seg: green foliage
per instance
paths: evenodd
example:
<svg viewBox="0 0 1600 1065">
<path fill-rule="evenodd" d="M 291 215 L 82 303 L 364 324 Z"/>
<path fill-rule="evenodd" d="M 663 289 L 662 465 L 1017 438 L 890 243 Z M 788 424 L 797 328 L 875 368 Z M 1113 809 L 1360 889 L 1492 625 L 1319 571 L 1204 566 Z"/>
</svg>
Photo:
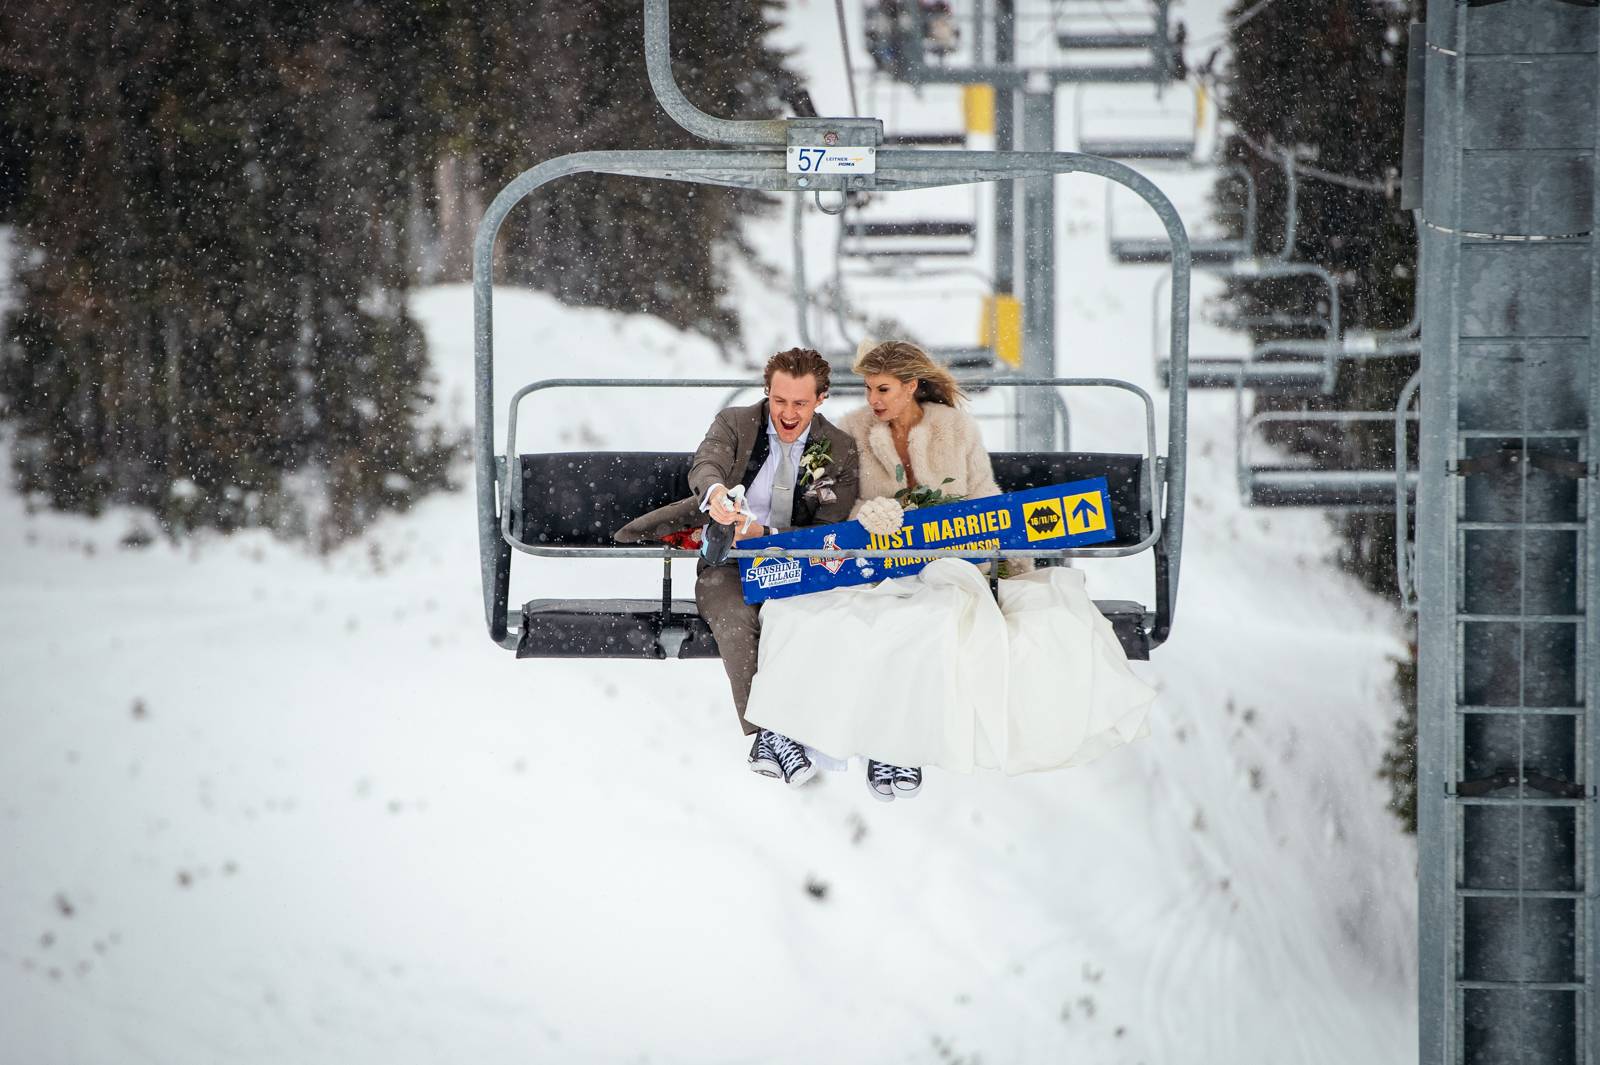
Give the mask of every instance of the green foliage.
<svg viewBox="0 0 1600 1065">
<path fill-rule="evenodd" d="M 1401 704 L 1401 711 L 1392 724 L 1390 745 L 1383 755 L 1378 776 L 1388 783 L 1391 795 L 1389 808 L 1401 822 L 1406 831 L 1414 834 L 1417 829 L 1417 667 L 1416 649 L 1412 646 L 1406 659 L 1394 659 L 1394 686 Z"/>
<path fill-rule="evenodd" d="M 903 487 L 894 492 L 894 497 L 904 509 L 913 509 L 961 501 L 966 497 L 944 493 L 943 486 L 953 482 L 953 478 L 946 477 L 939 486 L 921 485 Z M 904 466 L 896 464 L 896 482 L 904 482 Z"/>
<path fill-rule="evenodd" d="M 330 544 L 441 484 L 459 444 L 427 428 L 426 354 L 420 332 L 405 312 L 406 292 L 420 278 L 458 276 L 486 197 L 517 172 L 560 152 L 599 147 L 672 147 L 687 140 L 658 113 L 647 87 L 637 0 L 424 0 L 251 3 L 244 0 L 144 0 L 106 7 L 9 0 L 0 25 L 0 219 L 17 225 L 17 300 L 0 349 L 0 416 L 10 421 L 14 468 L 22 489 L 59 507 L 92 513 L 114 503 L 152 510 L 170 530 L 268 525 Z M 569 301 L 649 311 L 731 343 L 738 321 L 722 300 L 722 264 L 742 248 L 738 214 L 758 201 L 731 193 L 600 178 L 555 189 L 510 221 L 500 243 L 500 277 L 542 286 Z M 726 115 L 774 114 L 782 59 L 764 45 L 771 0 L 747 0 L 675 10 L 678 71 L 691 98 Z M 453 255 L 455 276 L 436 266 Z"/>
</svg>

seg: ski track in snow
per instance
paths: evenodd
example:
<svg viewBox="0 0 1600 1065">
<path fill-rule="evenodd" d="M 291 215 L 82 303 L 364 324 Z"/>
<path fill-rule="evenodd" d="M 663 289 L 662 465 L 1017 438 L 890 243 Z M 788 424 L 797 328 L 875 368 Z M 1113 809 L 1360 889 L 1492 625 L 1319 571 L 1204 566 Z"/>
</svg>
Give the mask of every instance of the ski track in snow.
<svg viewBox="0 0 1600 1065">
<path fill-rule="evenodd" d="M 470 489 L 431 499 L 323 560 L 255 533 L 133 550 L 117 544 L 138 517 L 114 512 L 94 521 L 28 511 L 12 493 L 0 494 L 0 851 L 0 1060 L 36 1063 L 161 1062 L 817 1062 L 1383 1063 L 1415 1059 L 1414 843 L 1397 832 L 1375 773 L 1392 707 L 1389 656 L 1400 652 L 1400 619 L 1332 568 L 1335 543 L 1318 513 L 1244 511 L 1234 488 L 1231 397 L 1193 395 L 1188 524 L 1176 629 L 1143 672 L 1163 688 L 1149 738 L 1083 769 L 1012 779 L 934 774 L 916 803 L 876 804 L 853 773 L 792 793 L 749 775 L 718 663 L 517 662 L 484 639 Z M 645 318 L 566 308 L 534 293 L 497 294 L 501 397 L 535 375 L 738 376 L 707 343 Z M 1157 269 L 1107 267 L 1098 185 L 1071 177 L 1060 182 L 1060 372 L 1124 376 L 1154 393 L 1147 308 Z M 586 393 L 532 405 L 522 438 L 527 448 L 691 448 L 724 395 Z M 451 285 L 417 292 L 411 305 L 429 334 L 443 425 L 470 421 L 470 291 Z M 559 566 L 519 557 L 512 596 L 635 594 L 659 578 L 654 563 Z M 831 4 L 793 4 L 788 31 L 823 111 L 839 111 Z M 1094 451 L 1138 448 L 1137 409 L 1102 396 L 1073 397 L 1073 446 Z M 795 339 L 784 286 L 741 276 L 749 363 Z M 976 329 L 972 301 L 939 290 L 918 302 L 877 301 L 925 338 L 966 340 Z M 905 129 L 953 123 L 955 93 L 934 89 L 881 101 Z M 1094 595 L 1150 599 L 1148 559 L 1087 566 Z M 1158 176 L 1198 230 L 1210 174 Z M 779 214 L 749 227 L 769 262 L 788 261 L 788 219 Z M 806 229 L 814 285 L 830 264 L 831 231 L 814 217 Z M 1240 338 L 1197 326 L 1195 351 L 1240 350 Z M 1196 34 L 1216 20 L 1215 4 L 1186 4 Z M 1196 306 L 1216 287 L 1201 273 Z"/>
</svg>

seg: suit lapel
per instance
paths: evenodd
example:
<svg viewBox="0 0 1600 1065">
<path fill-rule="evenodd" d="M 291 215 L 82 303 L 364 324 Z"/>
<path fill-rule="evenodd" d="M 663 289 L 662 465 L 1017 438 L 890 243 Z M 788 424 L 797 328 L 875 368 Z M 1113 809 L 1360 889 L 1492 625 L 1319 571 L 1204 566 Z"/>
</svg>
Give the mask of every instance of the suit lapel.
<svg viewBox="0 0 1600 1065">
<path fill-rule="evenodd" d="M 766 432 L 767 416 L 767 406 L 764 400 L 754 407 L 754 418 L 746 419 L 741 429 L 740 450 L 746 457 L 743 465 L 735 464 L 735 470 L 743 470 L 739 483 L 750 486 L 767 459 L 770 449 Z"/>
</svg>

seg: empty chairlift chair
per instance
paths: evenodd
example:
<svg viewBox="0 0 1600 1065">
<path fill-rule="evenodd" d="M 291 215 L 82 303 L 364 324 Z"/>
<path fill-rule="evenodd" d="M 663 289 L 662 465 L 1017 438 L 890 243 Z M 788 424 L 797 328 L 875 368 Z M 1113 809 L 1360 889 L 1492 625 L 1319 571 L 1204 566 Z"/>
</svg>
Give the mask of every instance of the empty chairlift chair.
<svg viewBox="0 0 1600 1065">
<path fill-rule="evenodd" d="M 1226 168 L 1226 172 L 1236 178 L 1242 201 L 1238 209 L 1241 232 L 1237 238 L 1223 235 L 1191 239 L 1191 259 L 1196 266 L 1227 268 L 1247 260 L 1254 254 L 1257 218 L 1256 188 L 1253 177 L 1247 169 L 1236 164 Z M 1170 243 L 1165 236 L 1126 236 L 1117 234 L 1113 187 L 1108 186 L 1105 211 L 1108 254 L 1117 262 L 1126 265 L 1169 263 L 1173 252 Z"/>
<path fill-rule="evenodd" d="M 1055 83 L 1164 84 L 1185 78 L 1183 27 L 1172 28 L 1168 15 L 1170 0 L 1055 0 L 1046 12 L 1018 10 L 1015 15 L 1023 48 L 1051 53 L 1042 65 L 1029 62 L 1025 70 L 1015 63 L 992 61 L 985 43 L 995 22 L 994 7 L 947 3 L 942 0 L 874 0 L 863 7 L 864 39 L 875 70 L 912 86 L 935 84 L 984 84 L 1020 86 L 1030 70 L 1043 74 Z M 1046 19 L 1049 23 L 1040 31 L 1036 27 Z"/>
<path fill-rule="evenodd" d="M 1415 469 L 1396 472 L 1394 455 L 1387 449 L 1393 445 L 1394 425 L 1397 419 L 1414 426 L 1418 417 L 1411 411 L 1262 411 L 1245 420 L 1240 404 L 1237 449 L 1237 474 L 1242 498 L 1249 507 L 1311 507 L 1346 510 L 1387 510 L 1396 506 L 1397 476 L 1404 484 L 1407 501 L 1414 498 L 1418 475 Z M 1306 454 L 1285 451 L 1282 459 L 1266 460 L 1256 458 L 1258 442 L 1267 426 L 1297 426 L 1309 429 L 1367 426 L 1374 430 L 1372 440 L 1379 445 L 1383 460 L 1371 466 L 1331 465 L 1332 454 L 1327 454 L 1320 465 Z M 1329 435 L 1330 445 L 1338 443 L 1337 435 Z"/>
<path fill-rule="evenodd" d="M 858 215 L 844 219 L 840 252 L 844 256 L 869 260 L 879 258 L 950 258 L 971 256 L 976 251 L 976 224 L 970 220 L 865 220 Z"/>
<path fill-rule="evenodd" d="M 1169 16 L 1170 0 L 1054 0 L 1050 16 L 1056 44 L 1071 61 L 1075 53 L 1088 53 L 1112 76 L 1078 78 L 1079 82 L 1140 80 L 1158 83 L 1185 77 L 1182 58 L 1184 32 L 1181 26 L 1174 33 Z"/>
<path fill-rule="evenodd" d="M 1326 339 L 1269 341 L 1259 344 L 1248 356 L 1193 356 L 1188 361 L 1188 387 L 1203 389 L 1242 389 L 1285 396 L 1308 397 L 1322 393 L 1329 379 L 1327 368 L 1331 342 Z M 1165 388 L 1170 372 L 1169 362 L 1162 352 L 1161 343 L 1162 330 L 1161 311 L 1169 278 L 1164 274 L 1152 288 L 1152 357 L 1159 383 Z M 1329 334 L 1338 315 L 1330 302 L 1330 317 L 1298 324 L 1319 328 Z"/>
<path fill-rule="evenodd" d="M 1086 109 L 1085 99 L 1089 94 L 1084 85 L 1079 85 L 1074 95 L 1075 127 L 1077 131 L 1077 149 L 1082 152 L 1127 161 L 1144 162 L 1191 163 L 1197 149 L 1202 106 L 1197 95 L 1191 97 L 1195 102 L 1192 108 L 1181 112 L 1152 106 L 1134 107 L 1108 107 L 1092 116 Z"/>
</svg>

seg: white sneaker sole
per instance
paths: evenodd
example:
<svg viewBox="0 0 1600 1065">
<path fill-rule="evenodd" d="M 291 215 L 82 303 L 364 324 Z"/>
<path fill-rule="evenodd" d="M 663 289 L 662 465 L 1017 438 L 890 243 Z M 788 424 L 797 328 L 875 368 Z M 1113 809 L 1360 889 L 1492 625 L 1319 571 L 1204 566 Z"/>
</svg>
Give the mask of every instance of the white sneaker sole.
<svg viewBox="0 0 1600 1065">
<path fill-rule="evenodd" d="M 781 779 L 781 771 L 775 763 L 759 760 L 747 762 L 748 766 L 752 772 L 765 777 Z"/>
<path fill-rule="evenodd" d="M 869 791 L 875 799 L 881 802 L 892 802 L 897 797 L 892 790 L 887 793 L 881 792 L 869 783 Z"/>
<path fill-rule="evenodd" d="M 818 770 L 814 764 L 809 764 L 796 772 L 787 782 L 790 787 L 797 788 L 804 785 L 816 776 Z"/>
</svg>

